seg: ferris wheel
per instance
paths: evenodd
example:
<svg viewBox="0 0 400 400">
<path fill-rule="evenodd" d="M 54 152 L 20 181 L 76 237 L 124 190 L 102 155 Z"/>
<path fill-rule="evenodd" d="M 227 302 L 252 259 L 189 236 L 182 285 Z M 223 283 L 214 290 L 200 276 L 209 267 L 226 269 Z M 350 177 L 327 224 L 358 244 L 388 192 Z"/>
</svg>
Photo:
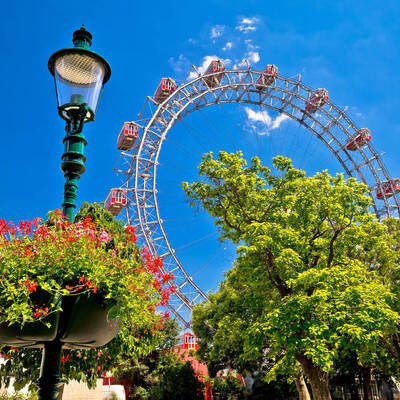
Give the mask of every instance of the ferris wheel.
<svg viewBox="0 0 400 400">
<path fill-rule="evenodd" d="M 231 103 L 253 105 L 285 115 L 307 129 L 338 162 L 342 171 L 348 176 L 353 176 L 368 186 L 373 210 L 379 219 L 388 216 L 399 217 L 400 205 L 399 199 L 400 179 L 392 179 L 384 166 L 381 153 L 377 153 L 372 146 L 373 138 L 369 129 L 357 127 L 347 114 L 347 106 L 341 109 L 331 101 L 327 90 L 322 88 L 315 90 L 303 84 L 299 75 L 294 79 L 279 75 L 276 65 L 269 65 L 262 71 L 253 70 L 247 60 L 243 69 L 227 70 L 221 60 L 213 60 L 203 75 L 193 66 L 196 77 L 178 86 L 172 78 L 163 78 L 153 96 L 148 96 L 137 121 L 124 123 L 117 140 L 117 147 L 121 152 L 115 171 L 121 176 L 122 186 L 111 190 L 104 204 L 114 215 L 122 215 L 127 224 L 135 226 L 140 240 L 152 254 L 163 259 L 163 274 L 173 274 L 175 279 L 168 283 L 176 289 L 168 307 L 186 329 L 190 327 L 190 312 L 196 304 L 207 298 L 206 294 L 192 278 L 176 253 L 167 235 L 158 198 L 157 182 L 160 165 L 159 160 L 162 146 L 171 128 L 191 113 L 199 112 L 206 107 Z"/>
</svg>

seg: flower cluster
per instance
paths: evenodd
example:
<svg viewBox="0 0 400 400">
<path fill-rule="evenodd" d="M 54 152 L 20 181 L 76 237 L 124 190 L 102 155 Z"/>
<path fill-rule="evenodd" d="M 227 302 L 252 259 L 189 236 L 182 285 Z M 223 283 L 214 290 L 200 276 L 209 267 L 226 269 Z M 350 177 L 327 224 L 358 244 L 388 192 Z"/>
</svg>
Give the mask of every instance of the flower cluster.
<svg viewBox="0 0 400 400">
<path fill-rule="evenodd" d="M 48 315 L 49 309 L 48 307 L 43 307 L 45 308 L 36 308 L 33 314 L 32 313 L 33 318 L 44 317 Z"/>
<path fill-rule="evenodd" d="M 32 281 L 28 280 L 26 280 L 20 283 L 23 285 L 25 285 L 28 291 L 29 292 L 31 293 L 36 291 L 38 285 L 37 282 Z"/>
<path fill-rule="evenodd" d="M 131 242 L 136 243 L 137 239 L 136 232 L 135 228 L 132 226 L 127 226 L 125 230 L 125 232 L 127 236 L 127 240 Z"/>
<path fill-rule="evenodd" d="M 163 321 L 167 314 L 162 315 L 156 311 L 158 306 L 165 306 L 174 290 L 173 275 L 166 272 L 161 258 L 152 256 L 146 248 L 140 251 L 136 244 L 137 238 L 134 227 L 129 226 L 117 233 L 110 231 L 89 216 L 74 224 L 69 223 L 57 210 L 46 223 L 37 218 L 33 221 L 20 221 L 17 225 L 0 218 L 0 324 L 18 324 L 22 326 L 26 323 L 44 319 L 52 313 L 60 311 L 60 301 L 55 301 L 63 296 L 75 296 L 85 293 L 95 293 L 117 304 L 116 311 L 129 330 L 142 326 L 152 327 L 151 330 L 162 329 Z"/>
<path fill-rule="evenodd" d="M 174 279 L 173 273 L 168 273 L 163 270 L 163 260 L 159 257 L 155 257 L 149 253 L 148 249 L 145 247 L 142 251 L 142 255 L 145 262 L 145 266 L 147 271 L 155 275 L 153 283 L 154 288 L 161 293 L 161 300 L 159 305 L 164 306 L 168 303 L 171 293 L 174 293 L 176 287 L 169 284 L 167 288 L 163 288 L 166 284 Z"/>
</svg>

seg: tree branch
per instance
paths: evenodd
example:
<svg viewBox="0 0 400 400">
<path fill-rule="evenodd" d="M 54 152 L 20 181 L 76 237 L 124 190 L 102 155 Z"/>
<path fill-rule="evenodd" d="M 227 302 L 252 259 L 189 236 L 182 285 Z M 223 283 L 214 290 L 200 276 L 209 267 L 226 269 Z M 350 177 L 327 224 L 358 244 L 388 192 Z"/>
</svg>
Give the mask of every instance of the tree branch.
<svg viewBox="0 0 400 400">
<path fill-rule="evenodd" d="M 394 351 L 391 347 L 389 343 L 382 337 L 381 339 L 384 346 L 389 353 L 396 359 L 400 361 L 400 354 Z"/>
<path fill-rule="evenodd" d="M 247 223 L 251 223 L 252 221 L 251 217 L 250 219 L 247 213 L 244 209 L 242 204 L 241 203 L 240 196 L 238 195 L 236 186 L 233 186 L 232 189 L 232 191 L 236 199 L 236 202 L 239 207 L 241 211 L 243 216 L 244 216 Z"/>
<path fill-rule="evenodd" d="M 240 233 L 240 234 L 244 234 L 244 231 L 239 227 L 241 226 L 236 226 L 231 223 L 228 219 L 227 214 L 227 209 L 222 207 L 223 213 L 223 219 L 225 224 L 232 229 Z"/>
<path fill-rule="evenodd" d="M 267 261 L 266 259 L 267 269 L 268 275 L 271 282 L 276 288 L 281 296 L 281 297 L 285 297 L 292 293 L 290 289 L 286 286 L 285 282 L 282 280 L 278 274 L 276 274 L 274 270 L 276 269 L 273 255 L 271 251 L 267 250 Z M 271 268 L 268 267 L 273 267 L 271 271 Z"/>
<path fill-rule="evenodd" d="M 333 260 L 334 254 L 333 250 L 333 246 L 335 241 L 339 235 L 341 233 L 342 229 L 336 230 L 333 236 L 330 241 L 329 246 L 329 252 L 327 264 L 327 267 L 330 268 Z"/>
</svg>

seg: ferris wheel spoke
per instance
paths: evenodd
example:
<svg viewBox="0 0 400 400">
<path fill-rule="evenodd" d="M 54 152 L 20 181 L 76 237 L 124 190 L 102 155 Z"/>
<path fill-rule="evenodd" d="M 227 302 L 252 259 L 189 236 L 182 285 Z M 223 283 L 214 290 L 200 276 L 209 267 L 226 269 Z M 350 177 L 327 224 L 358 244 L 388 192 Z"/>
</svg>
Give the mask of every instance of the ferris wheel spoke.
<svg viewBox="0 0 400 400">
<path fill-rule="evenodd" d="M 197 244 L 213 237 L 217 236 L 218 233 L 216 232 L 209 234 L 181 246 L 174 250 L 181 252 L 182 252 L 183 249 L 187 249 Z"/>
<path fill-rule="evenodd" d="M 210 136 L 208 136 L 208 137 L 189 125 L 189 124 L 184 122 L 183 120 L 179 119 L 179 122 L 183 125 L 187 132 L 189 132 L 194 138 L 197 144 L 202 148 L 205 153 L 209 150 L 204 146 L 205 141 L 206 143 L 210 141 Z M 203 140 L 198 140 L 201 139 Z"/>
<path fill-rule="evenodd" d="M 222 129 L 216 126 L 216 124 L 201 110 L 199 110 L 199 112 L 205 119 L 208 123 L 214 130 L 217 135 L 221 134 L 227 139 L 234 149 L 235 149 L 235 145 L 230 134 L 226 134 L 224 129 Z"/>
<path fill-rule="evenodd" d="M 226 251 L 226 248 L 219 248 L 208 260 L 192 273 L 193 277 L 199 276 L 198 275 L 199 273 L 203 271 L 219 256 L 225 251 Z"/>
</svg>

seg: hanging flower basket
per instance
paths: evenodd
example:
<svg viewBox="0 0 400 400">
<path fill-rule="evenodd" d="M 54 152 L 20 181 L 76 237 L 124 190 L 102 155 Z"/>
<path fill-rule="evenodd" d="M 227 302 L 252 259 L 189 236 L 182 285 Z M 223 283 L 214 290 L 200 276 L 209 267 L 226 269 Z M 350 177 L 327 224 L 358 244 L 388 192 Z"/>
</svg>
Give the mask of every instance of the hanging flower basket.
<svg viewBox="0 0 400 400">
<path fill-rule="evenodd" d="M 15 347 L 41 347 L 40 342 L 51 341 L 55 339 L 59 328 L 60 316 L 60 311 L 57 310 L 49 314 L 49 306 L 57 303 L 56 298 L 47 292 L 38 287 L 36 283 L 26 280 L 21 283 L 26 289 L 29 294 L 28 297 L 29 305 L 32 310 L 32 316 L 35 318 L 41 317 L 39 320 L 28 322 L 22 325 L 17 322 L 10 324 L 4 322 L 0 324 L 0 343 L 6 344 Z"/>
<path fill-rule="evenodd" d="M 60 312 L 55 312 L 39 321 L 27 323 L 22 327 L 19 324 L 15 323 L 9 326 L 5 323 L 0 325 L 0 343 L 10 346 L 17 347 L 41 347 L 41 343 L 47 341 L 51 341 L 56 338 L 60 317 Z"/>
<path fill-rule="evenodd" d="M 67 296 L 63 299 L 62 304 L 63 312 L 58 311 L 52 314 L 47 316 L 40 321 L 27 323 L 22 327 L 16 323 L 9 326 L 3 323 L 0 327 L 0 343 L 15 347 L 42 347 L 43 342 L 53 341 L 58 335 L 67 348 L 90 348 L 103 346 L 115 337 L 119 329 L 119 318 L 111 315 L 113 306 L 106 303 L 101 295 L 89 293 L 76 296 Z"/>
<path fill-rule="evenodd" d="M 74 348 L 90 348 L 103 346 L 115 337 L 119 329 L 119 318 L 112 314 L 116 301 L 111 304 L 107 304 L 102 296 L 98 294 L 87 293 L 75 297 L 70 296 L 63 299 L 63 307 L 66 311 L 69 307 L 70 311 L 63 316 L 63 321 L 65 321 L 65 328 L 61 337 L 61 342 L 65 343 L 65 347 Z"/>
<path fill-rule="evenodd" d="M 43 223 L 38 219 L 32 222 L 22 220 L 15 228 L 12 223 L 0 219 L 0 344 L 20 347 L 31 346 L 39 347 L 45 342 L 59 339 L 68 348 L 88 348 L 101 346 L 109 342 L 121 327 L 130 339 L 133 348 L 136 344 L 136 338 L 131 335 L 132 331 L 143 326 L 161 326 L 162 316 L 155 312 L 157 305 L 166 305 L 170 291 L 166 283 L 174 277 L 170 274 L 162 274 L 162 259 L 153 257 L 147 250 L 140 251 L 136 244 L 137 238 L 133 227 L 125 228 L 111 217 L 110 233 L 107 227 L 87 216 L 73 225 L 65 220 L 60 213 L 54 213 L 48 223 Z"/>
</svg>

